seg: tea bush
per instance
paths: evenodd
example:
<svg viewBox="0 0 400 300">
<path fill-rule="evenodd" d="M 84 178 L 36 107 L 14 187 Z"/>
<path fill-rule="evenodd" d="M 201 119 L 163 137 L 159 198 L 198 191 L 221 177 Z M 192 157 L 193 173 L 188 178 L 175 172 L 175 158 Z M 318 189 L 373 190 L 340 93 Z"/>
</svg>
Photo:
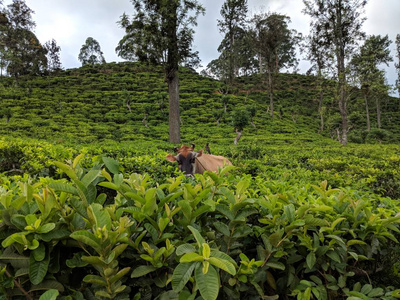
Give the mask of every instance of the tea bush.
<svg viewBox="0 0 400 300">
<path fill-rule="evenodd" d="M 17 176 L 0 176 L 0 239 L 1 243 L 0 258 L 0 294 L 15 299 L 35 299 L 40 296 L 57 295 L 63 299 L 194 299 L 200 295 L 204 299 L 285 299 L 289 298 L 306 299 L 395 299 L 400 297 L 398 270 L 399 249 L 398 244 L 400 214 L 398 201 L 351 189 L 332 189 L 326 180 L 317 185 L 304 182 L 298 183 L 237 174 L 234 167 L 226 167 L 217 174 L 206 173 L 193 179 L 180 175 L 156 181 L 148 175 L 125 172 L 117 160 L 103 156 L 89 158 L 82 154 L 66 163 L 54 162 L 60 178 Z M 377 274 L 381 281 L 370 281 Z M 389 261 L 382 262 L 382 255 Z"/>
</svg>

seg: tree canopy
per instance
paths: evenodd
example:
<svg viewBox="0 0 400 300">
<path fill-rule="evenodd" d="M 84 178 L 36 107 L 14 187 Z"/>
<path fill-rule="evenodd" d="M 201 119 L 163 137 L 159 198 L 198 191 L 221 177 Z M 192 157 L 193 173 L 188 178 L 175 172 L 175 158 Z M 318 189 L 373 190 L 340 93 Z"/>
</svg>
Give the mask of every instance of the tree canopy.
<svg viewBox="0 0 400 300">
<path fill-rule="evenodd" d="M 12 0 L 14 1 L 0 12 L 0 49 L 1 67 L 6 69 L 8 74 L 17 77 L 21 75 L 33 74 L 35 75 L 39 74 L 45 70 L 47 65 L 46 51 L 40 43 L 33 31 L 36 25 L 32 18 L 33 11 L 26 4 L 24 0 Z"/>
<path fill-rule="evenodd" d="M 105 59 L 101 50 L 100 43 L 99 45 L 98 41 L 91 37 L 88 37 L 85 42 L 86 43 L 82 45 L 78 58 L 79 60 L 82 64 L 82 66 L 86 65 L 90 65 L 99 64 L 105 63 Z"/>
</svg>

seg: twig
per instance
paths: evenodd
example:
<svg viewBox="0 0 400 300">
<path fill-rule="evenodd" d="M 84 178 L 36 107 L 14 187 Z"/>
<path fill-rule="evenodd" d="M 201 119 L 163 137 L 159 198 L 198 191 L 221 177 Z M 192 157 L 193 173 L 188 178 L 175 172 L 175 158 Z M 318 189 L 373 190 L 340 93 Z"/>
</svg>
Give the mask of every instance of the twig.
<svg viewBox="0 0 400 300">
<path fill-rule="evenodd" d="M 14 279 L 14 283 L 23 294 L 25 295 L 26 299 L 30 300 L 34 300 L 34 298 L 30 295 L 29 294 L 16 279 Z M 5 270 L 5 274 L 10 278 L 14 277 L 7 271 L 7 270 L 6 268 Z"/>
</svg>

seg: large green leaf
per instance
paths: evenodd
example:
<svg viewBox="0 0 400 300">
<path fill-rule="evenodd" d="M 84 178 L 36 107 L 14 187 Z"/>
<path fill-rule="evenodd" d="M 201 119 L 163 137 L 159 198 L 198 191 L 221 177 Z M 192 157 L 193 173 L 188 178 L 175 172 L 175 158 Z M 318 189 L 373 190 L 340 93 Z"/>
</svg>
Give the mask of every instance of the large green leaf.
<svg viewBox="0 0 400 300">
<path fill-rule="evenodd" d="M 334 251 L 330 251 L 325 254 L 334 261 L 340 263 L 341 263 L 341 259 L 338 253 Z"/>
<path fill-rule="evenodd" d="M 309 269 L 312 269 L 314 266 L 316 262 L 316 257 L 314 252 L 310 252 L 307 256 L 306 258 L 306 262 Z"/>
<path fill-rule="evenodd" d="M 236 191 L 237 195 L 241 195 L 245 193 L 248 189 L 248 188 L 250 185 L 250 181 L 246 179 L 241 180 L 239 183 L 238 183 L 236 187 Z"/>
<path fill-rule="evenodd" d="M 72 179 L 73 180 L 77 180 L 79 179 L 74 170 L 69 166 L 63 163 L 59 162 L 54 162 L 55 165 L 59 168 L 65 173 L 69 176 L 68 177 Z"/>
<path fill-rule="evenodd" d="M 190 221 L 192 217 L 192 208 L 188 202 L 189 201 L 183 200 L 178 202 L 178 206 L 182 209 L 181 210 L 186 218 Z"/>
<path fill-rule="evenodd" d="M 198 230 L 191 226 L 188 226 L 188 228 L 192 233 L 196 240 L 199 248 L 201 247 L 204 242 L 205 244 L 205 242 L 204 238 L 203 238 Z"/>
<path fill-rule="evenodd" d="M 82 182 L 78 180 L 75 180 L 73 181 L 77 187 L 77 192 L 80 199 L 86 207 L 87 206 L 89 205 L 88 200 L 87 194 L 88 192 L 86 187 Z"/>
<path fill-rule="evenodd" d="M 60 191 L 75 195 L 78 195 L 78 193 L 75 187 L 68 183 L 58 182 L 54 182 L 49 184 L 49 187 L 57 191 Z"/>
<path fill-rule="evenodd" d="M 196 208 L 193 212 L 191 216 L 192 219 L 194 219 L 196 218 L 202 214 L 203 214 L 209 211 L 214 210 L 212 207 L 213 206 L 207 205 L 201 205 L 201 206 Z"/>
<path fill-rule="evenodd" d="M 85 187 L 87 187 L 95 180 L 101 175 L 101 170 L 90 170 L 89 172 L 85 174 L 85 175 L 81 180 Z"/>
<path fill-rule="evenodd" d="M 196 251 L 196 249 L 193 245 L 189 244 L 185 244 L 178 246 L 176 250 L 176 255 L 179 256 L 180 256 L 187 253 L 194 252 Z"/>
<path fill-rule="evenodd" d="M 96 229 L 97 228 L 102 228 L 105 226 L 107 230 L 111 230 L 111 218 L 107 210 L 104 209 L 103 206 L 97 203 L 92 203 L 88 208 L 87 210 L 89 218 L 95 222 Z"/>
<path fill-rule="evenodd" d="M 235 217 L 233 213 L 229 208 L 227 205 L 222 204 L 218 204 L 216 207 L 216 211 L 217 210 L 224 215 L 231 221 L 233 221 Z"/>
<path fill-rule="evenodd" d="M 119 162 L 116 160 L 112 158 L 107 157 L 103 157 L 102 159 L 105 165 L 110 172 L 114 174 L 118 174 L 119 172 Z"/>
<path fill-rule="evenodd" d="M 93 234 L 85 230 L 80 230 L 72 233 L 70 237 L 85 244 L 90 246 L 94 249 L 99 253 L 100 253 L 102 249 L 101 248 L 100 239 L 98 238 Z"/>
<path fill-rule="evenodd" d="M 41 261 L 45 258 L 46 254 L 46 249 L 43 243 L 41 243 L 40 242 L 39 247 L 32 251 L 33 256 L 36 261 Z"/>
<path fill-rule="evenodd" d="M 228 237 L 231 235 L 228 225 L 224 224 L 226 223 L 218 222 L 214 222 L 213 224 L 216 229 L 224 235 Z"/>
<path fill-rule="evenodd" d="M 236 274 L 236 270 L 234 265 L 230 262 L 228 260 L 224 260 L 220 258 L 214 257 L 212 257 L 208 259 L 209 263 L 225 271 L 234 276 Z"/>
<path fill-rule="evenodd" d="M 49 290 L 44 293 L 40 296 L 39 300 L 56 300 L 58 295 L 59 295 L 59 291 L 54 289 L 50 289 L 52 290 Z"/>
<path fill-rule="evenodd" d="M 41 239 L 46 242 L 49 242 L 53 240 L 59 240 L 68 238 L 70 236 L 71 232 L 67 230 L 63 229 L 56 229 L 46 233 L 44 233 L 40 234 Z"/>
<path fill-rule="evenodd" d="M 144 266 L 140 266 L 134 269 L 131 275 L 131 278 L 136 278 L 144 276 L 156 270 L 157 270 L 157 268 L 153 266 L 152 266 L 142 265 Z"/>
<path fill-rule="evenodd" d="M 32 284 L 36 285 L 42 282 L 45 277 L 47 273 L 50 260 L 50 257 L 48 253 L 47 253 L 45 258 L 41 261 L 36 261 L 34 256 L 32 252 L 30 256 L 29 269 L 29 274 L 30 280 Z"/>
<path fill-rule="evenodd" d="M 199 265 L 201 266 L 201 263 L 196 262 L 198 263 L 182 263 L 178 264 L 173 273 L 172 278 L 172 282 L 171 280 L 173 290 L 176 292 L 180 292 L 184 287 L 189 280 L 196 266 Z"/>
<path fill-rule="evenodd" d="M 150 188 L 152 189 L 147 190 L 145 194 L 145 203 L 143 212 L 147 215 L 150 216 L 156 211 L 158 207 L 156 201 L 156 189 L 154 188 Z"/>
<path fill-rule="evenodd" d="M 234 265 L 236 268 L 237 266 L 237 264 L 235 260 L 233 259 L 227 254 L 218 250 L 212 249 L 211 251 L 211 255 L 212 257 L 216 257 L 227 261 Z"/>
<path fill-rule="evenodd" d="M 206 300 L 213 300 L 217 299 L 219 292 L 220 281 L 218 273 L 213 266 L 209 266 L 208 272 L 204 275 L 203 270 L 201 263 L 195 267 L 195 280 L 200 292 L 201 296 Z"/>
<path fill-rule="evenodd" d="M 115 184 L 111 182 L 101 182 L 97 185 L 104 187 L 109 188 L 107 189 L 117 190 L 120 188 Z"/>
<path fill-rule="evenodd" d="M 188 263 L 198 261 L 202 261 L 204 260 L 203 256 L 202 256 L 197 253 L 191 252 L 192 253 L 187 253 L 183 255 L 180 259 L 180 262 L 183 263 Z"/>
<path fill-rule="evenodd" d="M 39 233 L 44 233 L 42 234 L 48 233 L 54 229 L 56 225 L 55 223 L 46 223 L 48 224 L 44 224 L 44 225 L 39 227 L 37 231 Z"/>
<path fill-rule="evenodd" d="M 283 263 L 277 262 L 267 262 L 265 265 L 271 268 L 281 270 L 285 270 L 285 265 Z"/>
<path fill-rule="evenodd" d="M 119 280 L 129 272 L 131 268 L 129 267 L 125 267 L 127 268 L 124 268 L 118 271 L 118 273 L 114 275 L 110 278 L 109 279 L 110 284 L 113 284 Z"/>
<path fill-rule="evenodd" d="M 108 285 L 105 279 L 97 275 L 89 275 L 91 274 L 87 275 L 83 278 L 84 283 L 85 282 L 90 283 L 103 286 L 107 286 Z"/>
<path fill-rule="evenodd" d="M 86 194 L 86 198 L 88 202 L 88 204 L 95 203 L 99 203 L 97 202 L 96 201 L 97 193 L 97 189 L 93 182 L 92 183 L 88 185 Z"/>
</svg>

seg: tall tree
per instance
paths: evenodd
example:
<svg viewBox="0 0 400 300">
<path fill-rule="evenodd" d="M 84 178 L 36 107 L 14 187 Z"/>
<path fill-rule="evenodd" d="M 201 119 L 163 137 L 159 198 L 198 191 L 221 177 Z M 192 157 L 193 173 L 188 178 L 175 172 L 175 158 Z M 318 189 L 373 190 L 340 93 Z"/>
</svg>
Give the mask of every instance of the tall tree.
<svg viewBox="0 0 400 300">
<path fill-rule="evenodd" d="M 243 41 L 246 35 L 245 25 L 246 21 L 246 17 L 248 9 L 247 0 L 225 0 L 220 12 L 222 19 L 218 20 L 219 31 L 225 35 L 218 49 L 221 54 L 219 59 L 223 61 L 225 78 L 228 83 L 232 83 L 235 77 L 239 76 L 239 69 L 241 64 L 241 60 L 240 54 L 242 49 Z M 246 57 L 247 60 L 250 57 Z"/>
<path fill-rule="evenodd" d="M 399 97 L 399 101 L 400 99 L 400 34 L 398 34 L 397 33 L 395 42 L 396 48 L 396 55 L 398 61 L 399 62 L 395 63 L 395 67 L 397 72 L 396 87 L 398 91 Z M 400 107 L 400 100 L 399 102 L 399 109 Z"/>
<path fill-rule="evenodd" d="M 268 89 L 270 104 L 269 106 L 271 117 L 274 117 L 274 87 L 277 75 L 281 69 L 293 67 L 297 65 L 296 50 L 295 46 L 300 38 L 296 31 L 288 29 L 288 24 L 291 19 L 287 16 L 275 13 L 274 13 L 256 15 L 252 18 L 254 43 L 257 53 L 260 73 L 266 73 L 268 81 Z"/>
<path fill-rule="evenodd" d="M 2 66 L 6 66 L 8 74 L 17 77 L 21 75 L 32 74 L 38 74 L 43 72 L 47 64 L 46 51 L 42 46 L 33 31 L 35 27 L 35 23 L 32 19 L 33 10 L 30 9 L 26 4 L 24 0 L 14 0 L 11 4 L 7 6 L 7 9 L 3 9 L 0 18 L 0 37 Z"/>
<path fill-rule="evenodd" d="M 349 130 L 347 106 L 347 100 L 346 87 L 347 83 L 346 72 L 346 68 L 348 60 L 354 52 L 358 41 L 364 38 L 365 34 L 362 30 L 362 25 L 365 19 L 362 17 L 363 9 L 368 1 L 365 0 L 303 0 L 305 6 L 304 13 L 310 15 L 312 19 L 310 24 L 311 28 L 321 33 L 321 34 L 327 42 L 325 46 L 319 49 L 327 54 L 330 59 L 334 58 L 335 62 L 338 81 L 337 90 L 338 104 L 341 117 L 341 127 L 340 142 L 347 145 L 347 135 Z"/>
<path fill-rule="evenodd" d="M 390 88 L 386 81 L 385 71 L 381 70 L 377 73 L 377 78 L 374 83 L 374 84 L 371 88 L 371 94 L 375 101 L 376 108 L 377 124 L 377 128 L 381 128 L 382 127 L 381 106 L 381 99 L 388 96 Z"/>
<path fill-rule="evenodd" d="M 192 46 L 194 31 L 192 27 L 197 24 L 196 21 L 199 14 L 204 12 L 204 8 L 199 4 L 197 0 L 131 0 L 135 10 L 132 20 L 124 13 L 121 17 L 118 23 L 125 30 L 126 34 L 119 43 L 116 49 L 118 55 L 126 59 L 144 61 L 164 65 L 166 81 L 168 85 L 169 97 L 169 132 L 170 142 L 175 143 L 180 143 L 180 121 L 179 98 L 179 82 L 178 69 L 181 64 L 192 67 L 199 63 L 198 54 L 192 50 Z"/>
<path fill-rule="evenodd" d="M 47 53 L 47 68 L 50 73 L 52 72 L 56 72 L 62 69 L 62 65 L 60 59 L 60 54 L 61 48 L 57 44 L 56 42 L 53 38 L 52 40 L 45 43 L 44 48 L 46 49 Z"/>
<path fill-rule="evenodd" d="M 384 81 L 385 76 L 384 71 L 379 69 L 379 65 L 384 64 L 388 65 L 393 59 L 391 56 L 389 47 L 391 43 L 388 36 L 373 35 L 368 38 L 361 47 L 358 53 L 353 56 L 351 63 L 352 68 L 355 72 L 355 75 L 358 79 L 363 95 L 366 109 L 367 131 L 370 131 L 371 127 L 368 99 L 372 91 L 385 91 L 385 86 Z M 378 128 L 380 128 L 381 121 L 380 118 L 380 105 L 379 100 L 376 101 L 377 112 Z M 380 97 L 376 97 L 377 100 Z"/>
<path fill-rule="evenodd" d="M 105 63 L 105 59 L 101 50 L 100 43 L 99 45 L 98 41 L 91 37 L 88 37 L 85 42 L 86 43 L 82 45 L 78 58 L 79 60 L 82 64 L 82 66 L 87 65 L 101 64 Z"/>
</svg>

